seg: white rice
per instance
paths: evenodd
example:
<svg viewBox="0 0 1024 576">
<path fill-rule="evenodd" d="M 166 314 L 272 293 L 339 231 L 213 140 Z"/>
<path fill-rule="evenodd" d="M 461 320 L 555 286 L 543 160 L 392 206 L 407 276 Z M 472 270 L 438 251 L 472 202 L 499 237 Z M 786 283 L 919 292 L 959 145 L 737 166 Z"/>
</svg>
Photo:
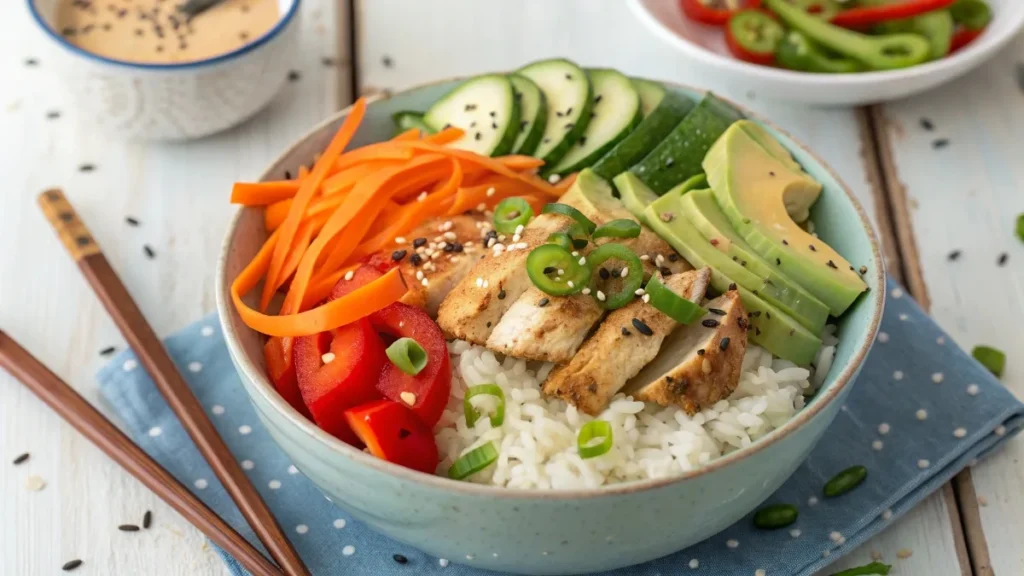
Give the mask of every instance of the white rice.
<svg viewBox="0 0 1024 576">
<path fill-rule="evenodd" d="M 691 417 L 677 407 L 664 408 L 652 403 L 640 402 L 622 394 L 616 395 L 608 407 L 597 418 L 612 424 L 613 448 L 602 456 L 584 460 L 577 454 L 576 437 L 584 424 L 595 419 L 561 400 L 548 398 L 541 393 L 541 384 L 554 365 L 533 363 L 511 358 L 503 358 L 484 348 L 458 340 L 449 344 L 454 374 L 450 402 L 436 429 L 436 441 L 443 459 L 436 472 L 442 476 L 459 456 L 490 441 L 499 451 L 498 462 L 467 479 L 472 482 L 519 488 L 550 489 L 586 488 L 632 480 L 670 477 L 700 468 L 718 457 L 748 445 L 786 422 L 805 406 L 805 399 L 823 382 L 835 355 L 835 326 L 828 327 L 823 335 L 823 344 L 815 363 L 815 373 L 773 356 L 758 346 L 748 345 L 738 388 L 730 397 Z M 496 404 L 494 397 L 478 396 L 471 401 L 483 415 L 471 429 L 466 424 L 462 400 L 467 387 L 487 383 L 496 383 L 505 394 L 505 417 L 501 427 L 493 430 L 487 414 Z"/>
</svg>

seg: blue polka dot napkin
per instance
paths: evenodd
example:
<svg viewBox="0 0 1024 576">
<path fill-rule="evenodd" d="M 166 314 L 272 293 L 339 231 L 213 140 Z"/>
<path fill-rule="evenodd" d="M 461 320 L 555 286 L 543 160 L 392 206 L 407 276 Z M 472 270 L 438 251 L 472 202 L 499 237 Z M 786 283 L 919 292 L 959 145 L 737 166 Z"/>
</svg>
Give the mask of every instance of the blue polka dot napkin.
<svg viewBox="0 0 1024 576">
<path fill-rule="evenodd" d="M 714 537 L 676 554 L 614 573 L 623 576 L 654 576 L 659 574 L 730 575 L 811 575 L 864 542 L 977 459 L 985 457 L 1024 426 L 1024 406 L 982 367 L 966 354 L 897 286 L 891 284 L 879 338 L 846 404 L 812 455 L 768 502 L 798 504 L 799 522 L 785 529 L 768 532 L 754 529 L 749 516 Z M 465 576 L 488 573 L 432 557 L 369 530 L 329 502 L 291 464 L 260 425 L 230 361 L 215 316 L 210 316 L 166 340 L 166 345 L 230 447 L 315 575 L 389 575 L 433 573 Z M 102 392 L 137 443 L 254 544 L 257 540 L 130 351 L 124 351 L 98 374 Z M 837 472 L 855 464 L 864 464 L 870 471 L 867 481 L 854 491 L 838 499 L 818 499 L 823 484 Z M 246 573 L 230 556 L 223 557 L 233 575 Z"/>
</svg>

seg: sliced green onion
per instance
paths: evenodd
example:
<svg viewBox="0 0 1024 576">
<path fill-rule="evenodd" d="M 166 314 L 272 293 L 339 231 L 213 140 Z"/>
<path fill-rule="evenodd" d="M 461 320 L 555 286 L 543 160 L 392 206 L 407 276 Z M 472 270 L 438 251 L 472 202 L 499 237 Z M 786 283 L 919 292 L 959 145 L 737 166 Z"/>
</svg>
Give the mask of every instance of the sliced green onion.
<svg viewBox="0 0 1024 576">
<path fill-rule="evenodd" d="M 1016 234 L 1018 238 L 1021 242 L 1024 242 L 1024 214 L 1020 214 L 1017 218 L 1016 225 Z"/>
<path fill-rule="evenodd" d="M 627 271 L 626 277 L 616 276 L 621 279 L 621 286 L 619 290 L 606 293 L 595 286 L 591 286 L 591 292 L 602 307 L 611 310 L 621 308 L 630 302 L 635 296 L 635 292 L 641 287 L 643 280 L 643 263 L 633 251 L 621 244 L 609 243 L 598 247 L 587 255 L 587 264 L 590 268 L 590 278 L 594 281 L 600 277 L 599 270 L 605 262 L 611 259 L 620 260 Z"/>
<path fill-rule="evenodd" d="M 976 346 L 972 351 L 972 356 L 993 374 L 997 377 L 1001 377 L 1005 368 L 1006 358 L 1005 353 L 997 349 L 987 346 Z"/>
<path fill-rule="evenodd" d="M 506 198 L 499 202 L 495 208 L 493 217 L 495 229 L 500 233 L 505 234 L 511 234 L 516 232 L 519 225 L 526 226 L 533 216 L 533 211 L 529 204 L 524 199 L 517 197 Z"/>
<path fill-rule="evenodd" d="M 840 572 L 834 573 L 830 576 L 888 576 L 892 566 L 878 562 L 873 562 L 868 564 L 844 570 Z"/>
<path fill-rule="evenodd" d="M 561 247 L 568 251 L 574 250 L 573 241 L 572 237 L 569 234 L 561 232 L 551 233 L 547 239 L 547 243 L 553 244 Z"/>
<path fill-rule="evenodd" d="M 663 284 L 659 277 L 655 276 L 648 281 L 645 291 L 650 297 L 649 303 L 654 307 L 680 324 L 689 324 L 701 318 L 706 314 L 706 310 L 700 306 L 678 295 Z"/>
<path fill-rule="evenodd" d="M 428 364 L 428 355 L 421 345 L 412 338 L 405 337 L 397 340 L 386 349 L 386 353 L 391 362 L 404 373 L 415 376 Z"/>
<path fill-rule="evenodd" d="M 505 408 L 505 399 L 503 391 L 497 384 L 482 384 L 468 388 L 465 393 L 463 403 L 466 420 L 468 426 L 472 428 L 482 415 L 475 408 L 471 403 L 470 399 L 476 396 L 484 395 L 493 396 L 498 399 L 498 404 L 493 415 L 489 416 L 492 427 L 496 428 L 501 426 L 504 420 Z"/>
<path fill-rule="evenodd" d="M 554 296 L 565 296 L 577 293 L 587 286 L 590 281 L 590 269 L 585 265 L 579 263 L 579 259 L 571 254 L 566 248 L 555 244 L 544 244 L 532 250 L 527 258 L 526 265 L 528 275 L 535 286 L 545 293 Z"/>
<path fill-rule="evenodd" d="M 583 459 L 593 458 L 604 454 L 610 451 L 613 445 L 612 430 L 610 422 L 602 420 L 595 420 L 585 424 L 580 430 L 577 440 L 577 445 L 579 456 Z M 592 441 L 599 438 L 603 439 L 596 444 Z"/>
<path fill-rule="evenodd" d="M 577 209 L 569 205 L 558 203 L 548 203 L 542 210 L 543 214 L 555 213 L 571 217 L 577 222 L 583 226 L 588 235 L 593 233 L 597 226 Z"/>
<path fill-rule="evenodd" d="M 498 452 L 491 441 L 478 447 L 458 458 L 448 470 L 448 475 L 450 479 L 460 480 L 464 479 L 482 470 L 497 460 L 498 456 Z"/>
<path fill-rule="evenodd" d="M 591 236 L 594 240 L 605 237 L 612 238 L 635 238 L 639 236 L 641 232 L 641 227 L 636 221 L 629 219 L 616 219 L 597 227 Z"/>
</svg>

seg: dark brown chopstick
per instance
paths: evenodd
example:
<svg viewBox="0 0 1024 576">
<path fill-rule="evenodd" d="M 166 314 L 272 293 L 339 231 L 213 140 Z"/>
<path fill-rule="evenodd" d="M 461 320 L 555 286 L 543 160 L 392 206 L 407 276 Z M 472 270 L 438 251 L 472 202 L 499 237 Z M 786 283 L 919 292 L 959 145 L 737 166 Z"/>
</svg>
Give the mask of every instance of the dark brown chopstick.
<svg viewBox="0 0 1024 576">
<path fill-rule="evenodd" d="M 181 375 L 159 339 L 104 256 L 90 233 L 60 190 L 52 189 L 39 195 L 39 204 L 72 257 L 169 405 L 249 524 L 286 575 L 293 576 L 308 576 L 309 572 L 265 504 L 236 461 Z"/>
<path fill-rule="evenodd" d="M 13 375 L 84 436 L 168 504 L 215 543 L 234 557 L 254 576 L 281 576 L 281 571 L 188 490 L 76 392 L 0 329 L 0 366 Z"/>
</svg>

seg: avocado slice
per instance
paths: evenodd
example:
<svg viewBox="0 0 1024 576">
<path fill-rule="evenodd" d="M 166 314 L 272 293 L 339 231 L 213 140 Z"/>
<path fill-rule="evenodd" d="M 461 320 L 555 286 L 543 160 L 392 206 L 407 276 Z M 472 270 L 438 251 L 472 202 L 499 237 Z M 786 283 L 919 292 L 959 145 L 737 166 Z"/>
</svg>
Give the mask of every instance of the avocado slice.
<svg viewBox="0 0 1024 576">
<path fill-rule="evenodd" d="M 679 199 L 681 212 L 709 243 L 714 248 L 779 290 L 779 297 L 776 305 L 799 322 L 814 334 L 821 334 L 829 314 L 829 308 L 819 300 L 807 292 L 775 266 L 774 262 L 770 263 L 762 259 L 733 228 L 716 203 L 713 192 L 709 189 L 692 191 Z"/>
<path fill-rule="evenodd" d="M 570 188 L 558 201 L 578 208 L 591 219 L 596 215 L 602 215 L 607 220 L 628 217 L 629 215 L 621 202 L 614 197 L 611 185 L 588 167 L 577 174 L 576 180 Z"/>
<path fill-rule="evenodd" d="M 793 158 L 790 152 L 763 127 L 753 121 L 747 120 L 743 120 L 739 122 L 741 128 L 759 144 L 771 155 L 785 164 L 791 169 L 797 172 L 803 173 L 803 169 Z"/>
<path fill-rule="evenodd" d="M 833 316 L 839 316 L 868 288 L 854 268 L 840 255 L 823 241 L 809 234 L 794 222 L 791 210 L 802 212 L 821 194 L 822 186 L 804 173 L 795 171 L 773 156 L 745 130 L 741 122 L 728 129 L 709 151 L 703 163 L 708 179 L 719 205 L 732 225 L 756 252 L 769 262 L 778 261 L 780 269 L 801 286 L 828 306 Z"/>
<path fill-rule="evenodd" d="M 651 228 L 678 251 L 691 265 L 698 267 L 709 266 L 712 270 L 711 284 L 719 292 L 725 293 L 734 284 L 739 288 L 742 302 L 750 314 L 749 320 L 751 327 L 750 337 L 754 342 L 780 357 L 801 365 L 806 365 L 813 361 L 821 344 L 820 339 L 797 321 L 774 305 L 779 299 L 792 296 L 761 278 L 712 246 L 682 214 L 681 197 L 675 194 L 666 194 L 646 208 L 646 216 Z"/>
<path fill-rule="evenodd" d="M 645 213 L 646 207 L 659 198 L 658 196 L 639 180 L 635 174 L 627 171 L 620 174 L 612 180 L 619 193 L 622 204 L 643 224 L 647 224 Z"/>
</svg>

